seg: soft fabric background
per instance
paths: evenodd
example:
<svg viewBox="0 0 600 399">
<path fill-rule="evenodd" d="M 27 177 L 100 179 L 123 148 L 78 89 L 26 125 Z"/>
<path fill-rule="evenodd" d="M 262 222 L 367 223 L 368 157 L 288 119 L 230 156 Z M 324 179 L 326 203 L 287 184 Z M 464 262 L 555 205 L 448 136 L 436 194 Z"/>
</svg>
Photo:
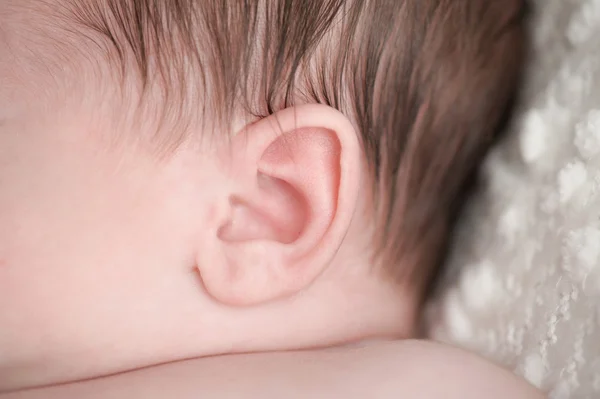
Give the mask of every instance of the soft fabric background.
<svg viewBox="0 0 600 399">
<path fill-rule="evenodd" d="M 509 136 L 487 159 L 482 172 L 482 187 L 470 204 L 459 227 L 442 290 L 430 309 L 431 337 L 474 350 L 512 369 L 549 393 L 551 398 L 600 398 L 600 0 L 538 0 L 534 3 L 534 18 L 532 33 L 534 49 L 522 102 Z"/>
</svg>

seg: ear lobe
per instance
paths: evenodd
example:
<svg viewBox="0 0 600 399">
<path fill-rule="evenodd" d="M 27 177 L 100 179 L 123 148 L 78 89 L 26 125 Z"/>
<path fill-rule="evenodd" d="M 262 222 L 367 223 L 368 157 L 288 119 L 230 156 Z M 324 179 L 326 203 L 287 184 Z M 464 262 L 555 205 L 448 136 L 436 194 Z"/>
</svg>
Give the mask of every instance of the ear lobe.
<svg viewBox="0 0 600 399">
<path fill-rule="evenodd" d="M 198 265 L 206 289 L 216 300 L 231 305 L 253 305 L 294 294 L 311 284 L 329 264 L 341 244 L 352 218 L 360 184 L 361 155 L 356 135 L 352 126 L 344 116 L 334 109 L 321 105 L 306 105 L 283 110 L 248 127 L 236 137 L 227 153 L 234 188 L 228 200 L 230 208 L 227 220 L 218 229 L 218 255 L 210 257 L 216 262 Z"/>
</svg>

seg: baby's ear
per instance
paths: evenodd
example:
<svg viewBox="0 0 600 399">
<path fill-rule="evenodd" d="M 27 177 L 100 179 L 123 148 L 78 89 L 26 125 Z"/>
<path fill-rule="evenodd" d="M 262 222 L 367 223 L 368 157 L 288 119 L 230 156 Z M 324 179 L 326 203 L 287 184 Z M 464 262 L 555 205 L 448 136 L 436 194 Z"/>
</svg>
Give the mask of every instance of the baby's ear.
<svg viewBox="0 0 600 399">
<path fill-rule="evenodd" d="M 221 159 L 234 188 L 228 199 L 228 216 L 216 232 L 218 247 L 211 258 L 215 261 L 208 265 L 198 261 L 200 274 L 207 291 L 218 301 L 235 306 L 254 305 L 294 294 L 311 284 L 330 263 L 348 230 L 355 208 L 360 186 L 362 157 L 356 134 L 351 123 L 338 111 L 324 105 L 304 105 L 286 109 L 247 127 L 233 139 Z"/>
</svg>

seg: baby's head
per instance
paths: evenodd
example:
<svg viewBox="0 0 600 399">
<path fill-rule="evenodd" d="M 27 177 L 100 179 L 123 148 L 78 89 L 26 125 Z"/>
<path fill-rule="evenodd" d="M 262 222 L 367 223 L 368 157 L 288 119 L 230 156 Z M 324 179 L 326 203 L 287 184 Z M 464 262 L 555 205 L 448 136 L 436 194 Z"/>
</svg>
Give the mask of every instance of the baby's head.
<svg viewBox="0 0 600 399">
<path fill-rule="evenodd" d="M 0 8 L 0 389 L 85 378 L 185 358 L 218 354 L 327 346 L 363 339 L 413 336 L 420 302 L 441 259 L 461 191 L 488 146 L 514 94 L 521 62 L 523 37 L 520 0 L 303 0 L 222 1 L 210 0 L 4 0 Z"/>
</svg>

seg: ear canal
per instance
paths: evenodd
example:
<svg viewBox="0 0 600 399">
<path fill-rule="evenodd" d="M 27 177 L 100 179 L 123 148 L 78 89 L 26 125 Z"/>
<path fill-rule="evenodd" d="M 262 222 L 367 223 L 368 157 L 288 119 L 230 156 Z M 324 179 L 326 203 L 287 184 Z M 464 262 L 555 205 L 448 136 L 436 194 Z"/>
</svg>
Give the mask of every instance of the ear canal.
<svg viewBox="0 0 600 399">
<path fill-rule="evenodd" d="M 283 180 L 271 177 L 259 172 L 257 176 L 258 197 L 254 204 L 237 197 L 230 198 L 231 219 L 218 231 L 219 239 L 232 243 L 239 243 L 254 240 L 267 240 L 289 245 L 298 239 L 306 225 L 307 205 L 298 190 Z"/>
</svg>

